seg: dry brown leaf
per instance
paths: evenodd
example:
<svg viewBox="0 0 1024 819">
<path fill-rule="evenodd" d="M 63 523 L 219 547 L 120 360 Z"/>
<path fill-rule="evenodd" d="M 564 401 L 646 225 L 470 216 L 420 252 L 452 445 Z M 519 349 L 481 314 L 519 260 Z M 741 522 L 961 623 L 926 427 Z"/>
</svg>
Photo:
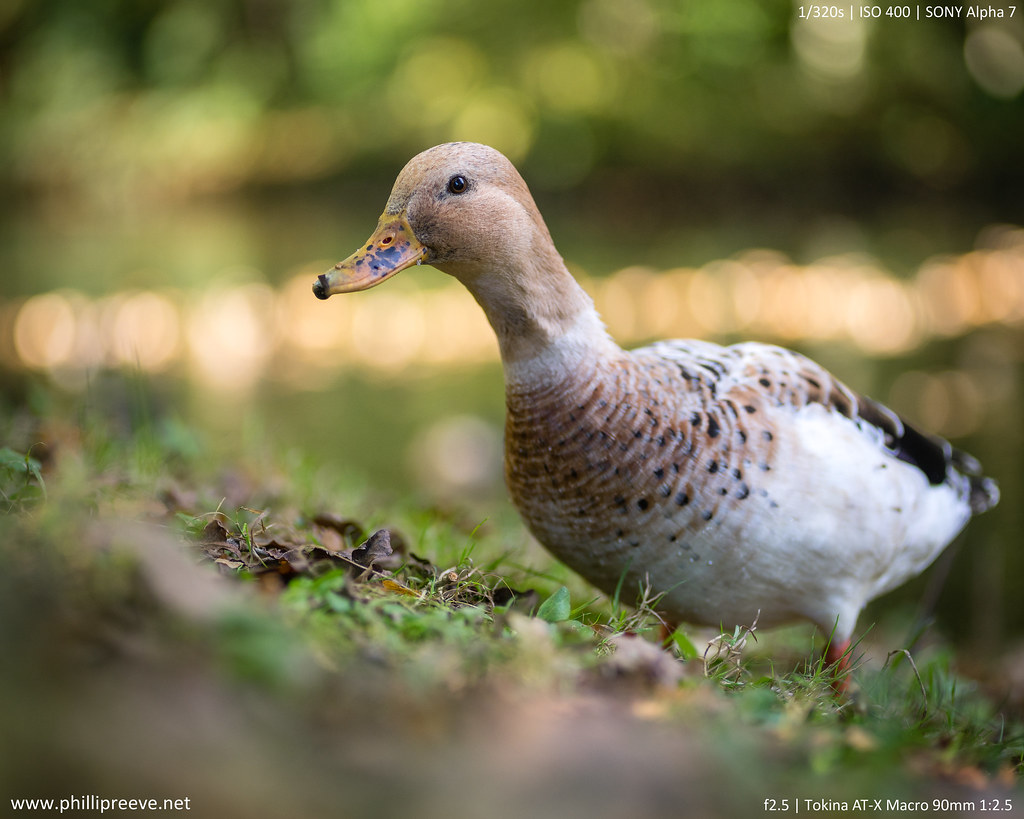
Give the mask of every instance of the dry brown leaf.
<svg viewBox="0 0 1024 819">
<path fill-rule="evenodd" d="M 391 533 L 386 529 L 380 529 L 372 534 L 366 541 L 353 551 L 351 557 L 354 562 L 368 569 L 396 568 L 390 564 L 394 553 L 391 542 Z"/>
<path fill-rule="evenodd" d="M 364 536 L 364 528 L 357 522 L 348 518 L 342 518 L 332 513 L 319 513 L 313 519 L 314 526 L 334 530 L 346 541 L 353 544 L 360 542 Z"/>
<path fill-rule="evenodd" d="M 339 553 L 348 550 L 350 547 L 344 536 L 335 527 L 328 527 L 315 523 L 312 525 L 312 532 L 314 536 L 323 548 L 329 551 Z"/>
<path fill-rule="evenodd" d="M 201 538 L 202 544 L 224 543 L 231 537 L 231 533 L 225 524 L 220 515 L 216 515 L 205 525 Z"/>
</svg>

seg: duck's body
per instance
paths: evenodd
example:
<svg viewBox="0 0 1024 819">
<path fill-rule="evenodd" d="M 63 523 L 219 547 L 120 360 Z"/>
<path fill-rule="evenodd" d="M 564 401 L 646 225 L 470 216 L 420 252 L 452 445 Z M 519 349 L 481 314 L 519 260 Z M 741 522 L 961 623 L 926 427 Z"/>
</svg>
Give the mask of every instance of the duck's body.
<svg viewBox="0 0 1024 819">
<path fill-rule="evenodd" d="M 806 618 L 832 636 L 832 659 L 847 646 L 862 606 L 925 569 L 971 518 L 999 500 L 995 482 L 979 476 L 977 463 L 940 440 L 922 436 L 885 408 L 852 392 L 807 358 L 775 346 L 751 343 L 725 347 L 699 341 L 664 342 L 626 353 L 609 338 L 589 298 L 564 267 L 523 180 L 503 156 L 484 146 L 460 143 L 435 147 L 412 159 L 399 177 L 377 231 L 364 248 L 320 278 L 313 290 L 320 297 L 370 287 L 401 269 L 425 261 L 459 278 L 479 301 L 498 337 L 506 381 L 505 477 L 515 505 L 537 539 L 557 557 L 608 594 L 648 585 L 661 597 L 657 607 L 671 619 L 727 627 L 757 622 L 769 626 Z"/>
<path fill-rule="evenodd" d="M 900 458 L 915 455 L 900 449 L 906 427 L 872 403 L 860 399 L 807 359 L 780 348 L 753 343 L 724 348 L 700 342 L 658 344 L 610 359 L 581 362 L 566 379 L 507 387 L 506 478 L 513 500 L 537 539 L 568 565 L 610 595 L 619 587 L 633 591 L 649 581 L 663 596 L 658 606 L 675 619 L 710 625 L 777 624 L 808 619 L 844 643 L 865 603 L 924 570 L 971 517 L 971 482 L 936 449 L 925 454 L 942 473 L 933 484 L 921 468 Z"/>
</svg>

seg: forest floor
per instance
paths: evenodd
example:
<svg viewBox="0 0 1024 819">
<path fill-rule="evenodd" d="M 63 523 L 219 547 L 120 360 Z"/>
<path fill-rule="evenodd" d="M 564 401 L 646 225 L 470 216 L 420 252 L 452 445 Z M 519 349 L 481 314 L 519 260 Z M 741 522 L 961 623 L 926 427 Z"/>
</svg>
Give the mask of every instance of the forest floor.
<svg viewBox="0 0 1024 819">
<path fill-rule="evenodd" d="M 340 474 L 290 453 L 242 452 L 232 463 L 208 463 L 200 434 L 173 420 L 61 407 L 59 401 L 37 397 L 2 413 L 0 552 L 0 694 L 2 706 L 1 800 L 52 799 L 74 809 L 72 798 L 188 799 L 188 814 L 219 817 L 412 816 L 574 816 L 605 817 L 901 814 L 914 810 L 945 816 L 1024 815 L 1022 669 L 968 675 L 949 645 L 927 632 L 905 645 L 869 632 L 857 647 L 849 694 L 839 697 L 809 628 L 762 633 L 755 626 L 725 634 L 683 629 L 662 649 L 654 601 L 606 600 L 537 550 L 525 559 L 519 523 L 464 521 L 459 513 L 378 501 Z"/>
</svg>

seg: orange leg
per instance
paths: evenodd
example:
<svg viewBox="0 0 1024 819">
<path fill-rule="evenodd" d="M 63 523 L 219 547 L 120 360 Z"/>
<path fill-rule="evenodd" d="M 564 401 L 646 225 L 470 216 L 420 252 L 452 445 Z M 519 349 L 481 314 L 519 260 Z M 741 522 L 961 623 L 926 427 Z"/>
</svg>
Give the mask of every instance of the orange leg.
<svg viewBox="0 0 1024 819">
<path fill-rule="evenodd" d="M 826 651 L 825 662 L 827 666 L 833 667 L 834 679 L 832 685 L 834 691 L 838 694 L 844 694 L 848 691 L 852 666 L 852 654 L 850 650 L 851 641 L 849 638 L 841 642 L 830 642 Z"/>
</svg>

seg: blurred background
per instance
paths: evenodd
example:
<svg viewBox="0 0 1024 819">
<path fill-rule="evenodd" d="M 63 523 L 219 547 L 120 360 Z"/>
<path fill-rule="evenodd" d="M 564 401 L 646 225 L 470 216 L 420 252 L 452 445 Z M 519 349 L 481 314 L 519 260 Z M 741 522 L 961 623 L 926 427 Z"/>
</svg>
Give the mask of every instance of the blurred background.
<svg viewBox="0 0 1024 819">
<path fill-rule="evenodd" d="M 373 490 L 491 516 L 508 509 L 501 481 L 502 380 L 494 338 L 471 297 L 439 272 L 421 267 L 371 292 L 319 303 L 309 291 L 316 274 L 351 253 L 373 228 L 397 173 L 412 154 L 445 140 L 481 140 L 505 152 L 523 171 L 566 261 L 593 294 L 614 336 L 627 346 L 663 336 L 767 340 L 814 356 L 850 384 L 979 456 L 1003 487 L 1003 504 L 975 524 L 943 566 L 902 593 L 911 602 L 948 575 L 939 606 L 943 626 L 962 644 L 986 652 L 1024 633 L 1022 521 L 1022 383 L 1024 356 L 1024 10 L 999 18 L 916 19 L 891 16 L 806 19 L 792 2 L 640 0 L 519 1 L 413 0 L 1 0 L 0 5 L 0 374 L 7 404 L 28 401 L 39 385 L 87 400 L 110 369 L 142 375 L 157 409 L 203 431 L 216 458 L 258 440 L 334 462 Z"/>
</svg>

